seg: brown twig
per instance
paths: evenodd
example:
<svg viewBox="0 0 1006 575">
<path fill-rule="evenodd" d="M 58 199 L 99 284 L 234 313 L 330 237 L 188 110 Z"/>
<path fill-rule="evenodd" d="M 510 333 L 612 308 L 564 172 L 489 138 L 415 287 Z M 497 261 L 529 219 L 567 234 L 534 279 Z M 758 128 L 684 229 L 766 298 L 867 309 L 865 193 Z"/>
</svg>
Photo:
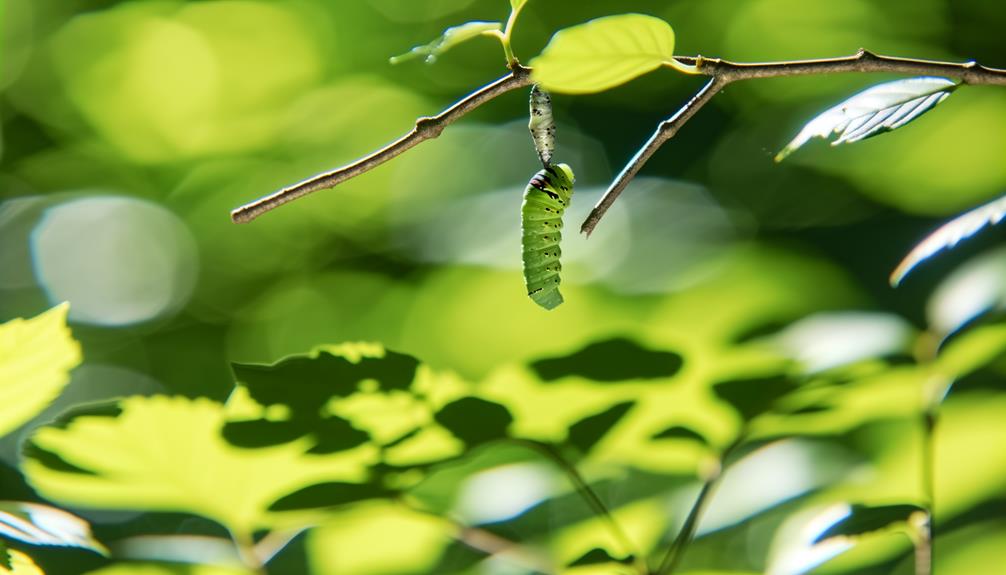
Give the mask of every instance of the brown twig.
<svg viewBox="0 0 1006 575">
<path fill-rule="evenodd" d="M 675 134 L 679 128 L 720 90 L 729 83 L 742 80 L 790 76 L 844 73 L 892 73 L 914 75 L 934 75 L 954 77 L 967 84 L 1006 85 L 1006 70 L 982 66 L 973 61 L 960 63 L 881 56 L 862 49 L 852 56 L 825 59 L 750 63 L 737 63 L 715 58 L 693 57 L 675 57 L 679 62 L 697 67 L 699 74 L 710 76 L 712 80 L 669 119 L 661 123 L 652 137 L 624 168 L 582 225 L 581 231 L 589 235 L 614 201 L 657 149 Z M 508 91 L 531 84 L 531 69 L 514 63 L 509 74 L 467 96 L 436 116 L 418 119 L 412 131 L 384 148 L 343 167 L 313 177 L 238 208 L 230 214 L 234 222 L 245 223 L 281 205 L 315 191 L 331 188 L 347 180 L 369 171 L 424 141 L 439 136 L 443 129 L 469 112 Z"/>
<path fill-rule="evenodd" d="M 236 223 L 246 223 L 265 213 L 282 205 L 316 191 L 330 188 L 369 171 L 401 154 L 424 141 L 438 137 L 444 128 L 474 109 L 507 92 L 530 84 L 530 69 L 515 63 L 508 74 L 470 94 L 436 116 L 420 118 L 410 132 L 383 148 L 361 159 L 332 171 L 320 174 L 244 205 L 231 212 L 231 219 Z"/>
</svg>

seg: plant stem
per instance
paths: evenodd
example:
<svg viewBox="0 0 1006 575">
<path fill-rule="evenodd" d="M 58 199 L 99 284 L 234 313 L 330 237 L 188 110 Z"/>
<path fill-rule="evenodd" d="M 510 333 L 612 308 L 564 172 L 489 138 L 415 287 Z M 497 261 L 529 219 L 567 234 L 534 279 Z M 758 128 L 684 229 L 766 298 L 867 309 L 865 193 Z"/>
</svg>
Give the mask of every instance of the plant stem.
<svg viewBox="0 0 1006 575">
<path fill-rule="evenodd" d="M 231 538 L 234 543 L 240 558 L 247 568 L 251 569 L 256 575 L 266 575 L 267 573 L 264 563 L 260 560 L 255 548 L 255 543 L 250 533 L 244 532 L 238 532 L 230 529 Z"/>
<path fill-rule="evenodd" d="M 606 196 L 611 196 L 607 203 L 598 204 L 581 227 L 581 231 L 589 235 L 612 203 L 654 152 L 667 140 L 703 105 L 724 86 L 735 81 L 775 77 L 845 73 L 875 73 L 880 72 L 915 75 L 938 75 L 959 78 L 966 84 L 1006 85 L 1006 70 L 982 66 L 973 61 L 960 63 L 882 56 L 862 49 L 852 56 L 823 59 L 751 63 L 737 63 L 716 58 L 692 57 L 675 57 L 677 64 L 696 67 L 696 73 L 713 77 L 712 81 L 670 119 L 662 122 L 656 133 L 633 158 L 612 184 Z M 531 69 L 518 64 L 509 45 L 510 33 L 518 12 L 512 12 L 502 39 L 511 73 L 473 92 L 436 116 L 418 119 L 412 131 L 389 145 L 348 165 L 313 177 L 238 208 L 230 214 L 235 223 L 245 223 L 281 205 L 315 191 L 330 188 L 373 169 L 422 142 L 439 136 L 444 128 L 469 112 L 508 91 L 531 84 Z"/>
<path fill-rule="evenodd" d="M 592 509 L 597 517 L 602 519 L 615 539 L 622 548 L 623 553 L 632 557 L 635 569 L 642 575 L 646 575 L 648 571 L 644 557 L 633 543 L 611 512 L 578 471 L 575 466 L 563 457 L 554 446 L 534 441 L 520 441 L 520 443 L 537 451 L 555 463 L 568 477 L 576 490 Z"/>
<path fill-rule="evenodd" d="M 676 134 L 679 128 L 686 122 L 720 90 L 727 82 L 715 76 L 669 119 L 660 123 L 655 132 L 618 175 L 581 225 L 581 232 L 589 235 L 606 212 L 643 166 L 664 143 Z"/>
<path fill-rule="evenodd" d="M 530 69 L 515 63 L 510 73 L 470 94 L 436 116 L 420 118 L 410 132 L 387 146 L 363 158 L 335 170 L 317 175 L 237 208 L 231 212 L 231 219 L 236 223 L 247 223 L 259 216 L 284 204 L 319 190 L 327 189 L 367 172 L 405 152 L 421 142 L 438 137 L 446 126 L 489 101 L 511 90 L 530 85 Z"/>
</svg>

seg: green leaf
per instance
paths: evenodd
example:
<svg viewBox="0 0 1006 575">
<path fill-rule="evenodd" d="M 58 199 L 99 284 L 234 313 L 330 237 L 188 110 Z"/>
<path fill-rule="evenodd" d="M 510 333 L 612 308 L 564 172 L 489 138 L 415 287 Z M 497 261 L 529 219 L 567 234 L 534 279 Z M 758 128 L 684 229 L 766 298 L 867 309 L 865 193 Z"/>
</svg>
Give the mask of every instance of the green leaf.
<svg viewBox="0 0 1006 575">
<path fill-rule="evenodd" d="M 902 127 L 931 109 L 944 100 L 958 86 L 952 80 L 938 77 L 918 77 L 879 84 L 859 93 L 821 114 L 808 123 L 788 145 L 776 155 L 775 161 L 779 162 L 814 137 L 829 138 L 833 133 L 839 136 L 831 145 L 855 142 Z"/>
<path fill-rule="evenodd" d="M 66 511 L 46 505 L 34 503 L 10 501 L 0 501 L 0 535 L 34 545 L 76 547 L 90 550 L 105 556 L 109 551 L 93 537 L 88 522 Z"/>
<path fill-rule="evenodd" d="M 531 61 L 534 81 L 550 92 L 578 94 L 599 92 L 617 86 L 656 69 L 665 64 L 675 65 L 673 54 L 675 36 L 670 24 L 658 18 L 640 14 L 624 14 L 600 18 L 556 32 L 540 56 Z"/>
<path fill-rule="evenodd" d="M 441 36 L 428 44 L 414 47 L 409 52 L 389 58 L 390 64 L 398 64 L 419 57 L 423 57 L 426 63 L 433 64 L 437 57 L 454 47 L 475 37 L 494 31 L 501 31 L 502 25 L 498 22 L 491 22 L 473 21 L 446 29 Z"/>
<path fill-rule="evenodd" d="M 815 544 L 834 537 L 856 537 L 887 529 L 893 529 L 907 525 L 914 515 L 919 513 L 926 514 L 925 510 L 918 506 L 907 504 L 877 506 L 853 505 L 848 515 L 823 532 L 814 540 Z"/>
<path fill-rule="evenodd" d="M 313 443 L 309 437 L 264 449 L 243 449 L 230 445 L 220 434 L 225 421 L 224 405 L 209 400 L 159 396 L 128 398 L 120 402 L 120 416 L 81 415 L 58 427 L 42 427 L 31 439 L 22 468 L 30 483 L 45 497 L 73 504 L 112 509 L 186 512 L 213 519 L 234 532 L 247 534 L 258 528 L 269 528 L 278 520 L 267 509 L 275 500 L 319 481 L 363 482 L 369 466 L 377 462 L 377 447 L 369 445 L 325 456 L 306 455 Z"/>
<path fill-rule="evenodd" d="M 0 563 L 0 575 L 44 575 L 44 571 L 33 561 L 31 557 L 21 551 L 13 550 L 8 550 L 8 561 L 6 565 Z"/>
<path fill-rule="evenodd" d="M 222 566 L 161 563 L 121 563 L 90 572 L 86 575 L 255 575 L 253 571 L 247 569 Z"/>
<path fill-rule="evenodd" d="M 4 541 L 0 539 L 0 573 L 4 570 L 10 571 L 12 567 L 10 554 Z"/>
<path fill-rule="evenodd" d="M 512 8 L 512 12 L 516 12 L 522 9 L 528 0 L 509 0 Z"/>
<path fill-rule="evenodd" d="M 37 415 L 59 394 L 69 381 L 69 371 L 81 362 L 80 346 L 72 337 L 66 322 L 68 305 L 63 303 L 29 320 L 15 319 L 0 325 L 0 436 L 6 434 Z"/>
<path fill-rule="evenodd" d="M 936 361 L 935 366 L 941 375 L 951 379 L 960 378 L 990 363 L 1003 356 L 1006 351 L 1006 325 L 998 324 L 976 327 L 963 333 L 946 344 Z"/>
<path fill-rule="evenodd" d="M 972 236 L 987 226 L 998 224 L 1006 215 L 1006 195 L 986 204 L 960 215 L 943 225 L 914 247 L 892 272 L 890 278 L 890 285 L 897 287 L 907 274 L 918 264 L 942 250 L 952 248 L 963 240 Z"/>
<path fill-rule="evenodd" d="M 719 382 L 713 385 L 713 391 L 718 398 L 729 404 L 737 410 L 745 421 L 749 421 L 772 408 L 776 401 L 797 388 L 797 384 L 790 377 L 783 375 L 737 379 Z"/>
</svg>

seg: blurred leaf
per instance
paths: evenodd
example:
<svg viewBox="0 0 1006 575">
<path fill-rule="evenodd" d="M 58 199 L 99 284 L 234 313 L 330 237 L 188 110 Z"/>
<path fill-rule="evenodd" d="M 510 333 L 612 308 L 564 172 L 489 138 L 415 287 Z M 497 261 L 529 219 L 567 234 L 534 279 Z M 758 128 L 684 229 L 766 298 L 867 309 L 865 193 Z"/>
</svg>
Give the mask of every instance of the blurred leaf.
<svg viewBox="0 0 1006 575">
<path fill-rule="evenodd" d="M 926 307 L 926 314 L 931 330 L 941 337 L 954 333 L 983 315 L 1006 307 L 1006 248 L 998 248 L 974 258 L 959 266 L 943 279 L 928 300 Z"/>
<path fill-rule="evenodd" d="M 666 378 L 674 376 L 683 366 L 683 356 L 671 351 L 657 351 L 646 349 L 634 341 L 624 338 L 615 338 L 592 343 L 572 354 L 560 357 L 542 359 L 531 362 L 531 367 L 545 380 L 552 381 L 571 376 L 577 376 L 601 382 L 620 382 L 625 380 Z"/>
<path fill-rule="evenodd" d="M 238 534 L 274 524 L 266 509 L 274 500 L 320 480 L 355 481 L 364 478 L 367 466 L 376 462 L 376 447 L 368 446 L 322 457 L 307 456 L 312 443 L 305 439 L 265 449 L 242 449 L 231 446 L 219 433 L 226 419 L 223 405 L 207 400 L 159 396 L 126 398 L 120 402 L 122 413 L 116 417 L 89 415 L 73 417 L 61 427 L 43 427 L 31 438 L 22 467 L 29 482 L 48 498 L 74 504 L 111 509 L 172 511 L 185 512 L 213 519 Z"/>
<path fill-rule="evenodd" d="M 414 47 L 408 52 L 398 56 L 394 56 L 389 59 L 390 64 L 398 64 L 419 57 L 424 57 L 426 63 L 431 64 L 435 62 L 437 57 L 454 47 L 471 39 L 491 31 L 501 31 L 502 25 L 498 22 L 489 22 L 473 21 L 446 29 L 441 36 L 428 44 Z"/>
<path fill-rule="evenodd" d="M 51 506 L 34 503 L 10 501 L 0 501 L 0 536 L 4 536 L 34 545 L 76 547 L 90 550 L 103 555 L 108 555 L 108 549 L 93 537 L 88 522 L 63 510 Z"/>
<path fill-rule="evenodd" d="M 882 530 L 895 528 L 908 523 L 911 516 L 917 513 L 927 513 L 924 509 L 916 505 L 904 504 L 877 506 L 853 505 L 848 515 L 817 536 L 813 543 L 818 543 L 833 537 L 856 537 Z"/>
<path fill-rule="evenodd" d="M 749 421 L 759 415 L 771 409 L 777 400 L 797 388 L 796 384 L 790 377 L 783 375 L 777 375 L 759 378 L 748 378 L 725 381 L 714 384 L 713 391 L 717 397 L 734 407 L 745 421 Z"/>
<path fill-rule="evenodd" d="M 10 554 L 5 542 L 2 540 L 0 540 L 0 570 L 5 570 L 10 571 L 12 567 Z"/>
<path fill-rule="evenodd" d="M 781 349 L 786 356 L 798 361 L 806 372 L 814 373 L 872 358 L 880 358 L 909 352 L 914 339 L 915 330 L 906 320 L 893 314 L 886 313 L 845 311 L 841 312 L 825 312 L 811 315 L 798 320 L 770 338 L 770 342 Z"/>
<path fill-rule="evenodd" d="M 29 320 L 17 318 L 0 325 L 0 436 L 6 434 L 40 413 L 59 394 L 70 379 L 69 372 L 81 362 L 80 346 L 72 337 L 66 322 L 69 306 L 65 302 Z"/>
<path fill-rule="evenodd" d="M 14 550 L 10 550 L 5 552 L 9 555 L 7 565 L 0 564 L 0 575 L 6 574 L 15 575 L 45 575 L 43 570 L 33 561 L 31 557 L 20 551 Z"/>
<path fill-rule="evenodd" d="M 1002 324 L 976 327 L 951 340 L 941 352 L 936 361 L 935 365 L 940 374 L 951 379 L 960 378 L 978 369 L 1003 356 L 1006 351 L 1006 325 Z"/>
<path fill-rule="evenodd" d="M 670 24 L 658 18 L 641 14 L 621 14 L 594 19 L 586 23 L 561 30 L 554 35 L 541 54 L 530 62 L 534 80 L 549 92 L 576 94 L 600 92 L 624 83 L 674 61 L 673 56 L 675 36 Z"/>
<path fill-rule="evenodd" d="M 139 561 L 161 561 L 197 565 L 208 565 L 239 568 L 243 566 L 239 551 L 231 538 L 197 535 L 138 535 L 115 541 L 113 548 L 113 554 L 117 559 Z M 266 547 L 271 542 L 265 539 L 262 547 Z M 261 550 L 256 545 L 256 554 Z"/>
<path fill-rule="evenodd" d="M 434 416 L 436 421 L 465 443 L 470 448 L 486 442 L 504 438 L 508 436 L 508 428 L 513 421 L 513 417 L 507 408 L 500 404 L 474 397 L 466 397 L 448 404 L 439 410 Z"/>
<path fill-rule="evenodd" d="M 528 0 L 510 0 L 511 7 L 513 12 L 517 12 L 517 11 L 521 10 Z"/>
<path fill-rule="evenodd" d="M 896 288 L 903 279 L 915 266 L 943 249 L 951 249 L 961 241 L 975 234 L 986 226 L 998 224 L 1006 214 L 1006 195 L 956 217 L 939 228 L 914 247 L 890 274 L 890 284 Z"/>
<path fill-rule="evenodd" d="M 957 86 L 952 80 L 936 77 L 919 77 L 890 82 L 874 86 L 827 110 L 808 123 L 792 141 L 776 155 L 775 161 L 779 162 L 814 137 L 827 138 L 833 134 L 840 135 L 831 145 L 856 142 L 884 132 L 891 131 L 907 124 L 934 107 L 946 98 Z"/>
<path fill-rule="evenodd" d="M 254 575 L 254 572 L 247 569 L 219 566 L 164 563 L 121 563 L 90 572 L 86 575 Z"/>
<path fill-rule="evenodd" d="M 622 419 L 635 404 L 635 401 L 626 401 L 615 405 L 600 413 L 586 417 L 572 425 L 569 430 L 568 442 L 577 448 L 584 454 L 589 453 L 594 446 L 603 439 L 606 434 Z"/>
</svg>

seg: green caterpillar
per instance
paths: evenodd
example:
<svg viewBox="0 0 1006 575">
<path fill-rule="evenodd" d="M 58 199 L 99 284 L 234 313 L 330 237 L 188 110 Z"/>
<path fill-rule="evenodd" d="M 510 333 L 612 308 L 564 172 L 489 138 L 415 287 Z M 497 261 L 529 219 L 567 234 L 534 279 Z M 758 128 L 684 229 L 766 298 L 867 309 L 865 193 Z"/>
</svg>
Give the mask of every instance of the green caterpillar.
<svg viewBox="0 0 1006 575">
<path fill-rule="evenodd" d="M 542 169 L 532 178 L 525 191 L 521 210 L 522 216 L 522 248 L 523 270 L 528 296 L 539 305 L 550 311 L 564 301 L 558 289 L 560 282 L 561 230 L 563 226 L 562 217 L 569 204 L 573 191 L 574 174 L 567 164 L 559 164 Z"/>
</svg>

